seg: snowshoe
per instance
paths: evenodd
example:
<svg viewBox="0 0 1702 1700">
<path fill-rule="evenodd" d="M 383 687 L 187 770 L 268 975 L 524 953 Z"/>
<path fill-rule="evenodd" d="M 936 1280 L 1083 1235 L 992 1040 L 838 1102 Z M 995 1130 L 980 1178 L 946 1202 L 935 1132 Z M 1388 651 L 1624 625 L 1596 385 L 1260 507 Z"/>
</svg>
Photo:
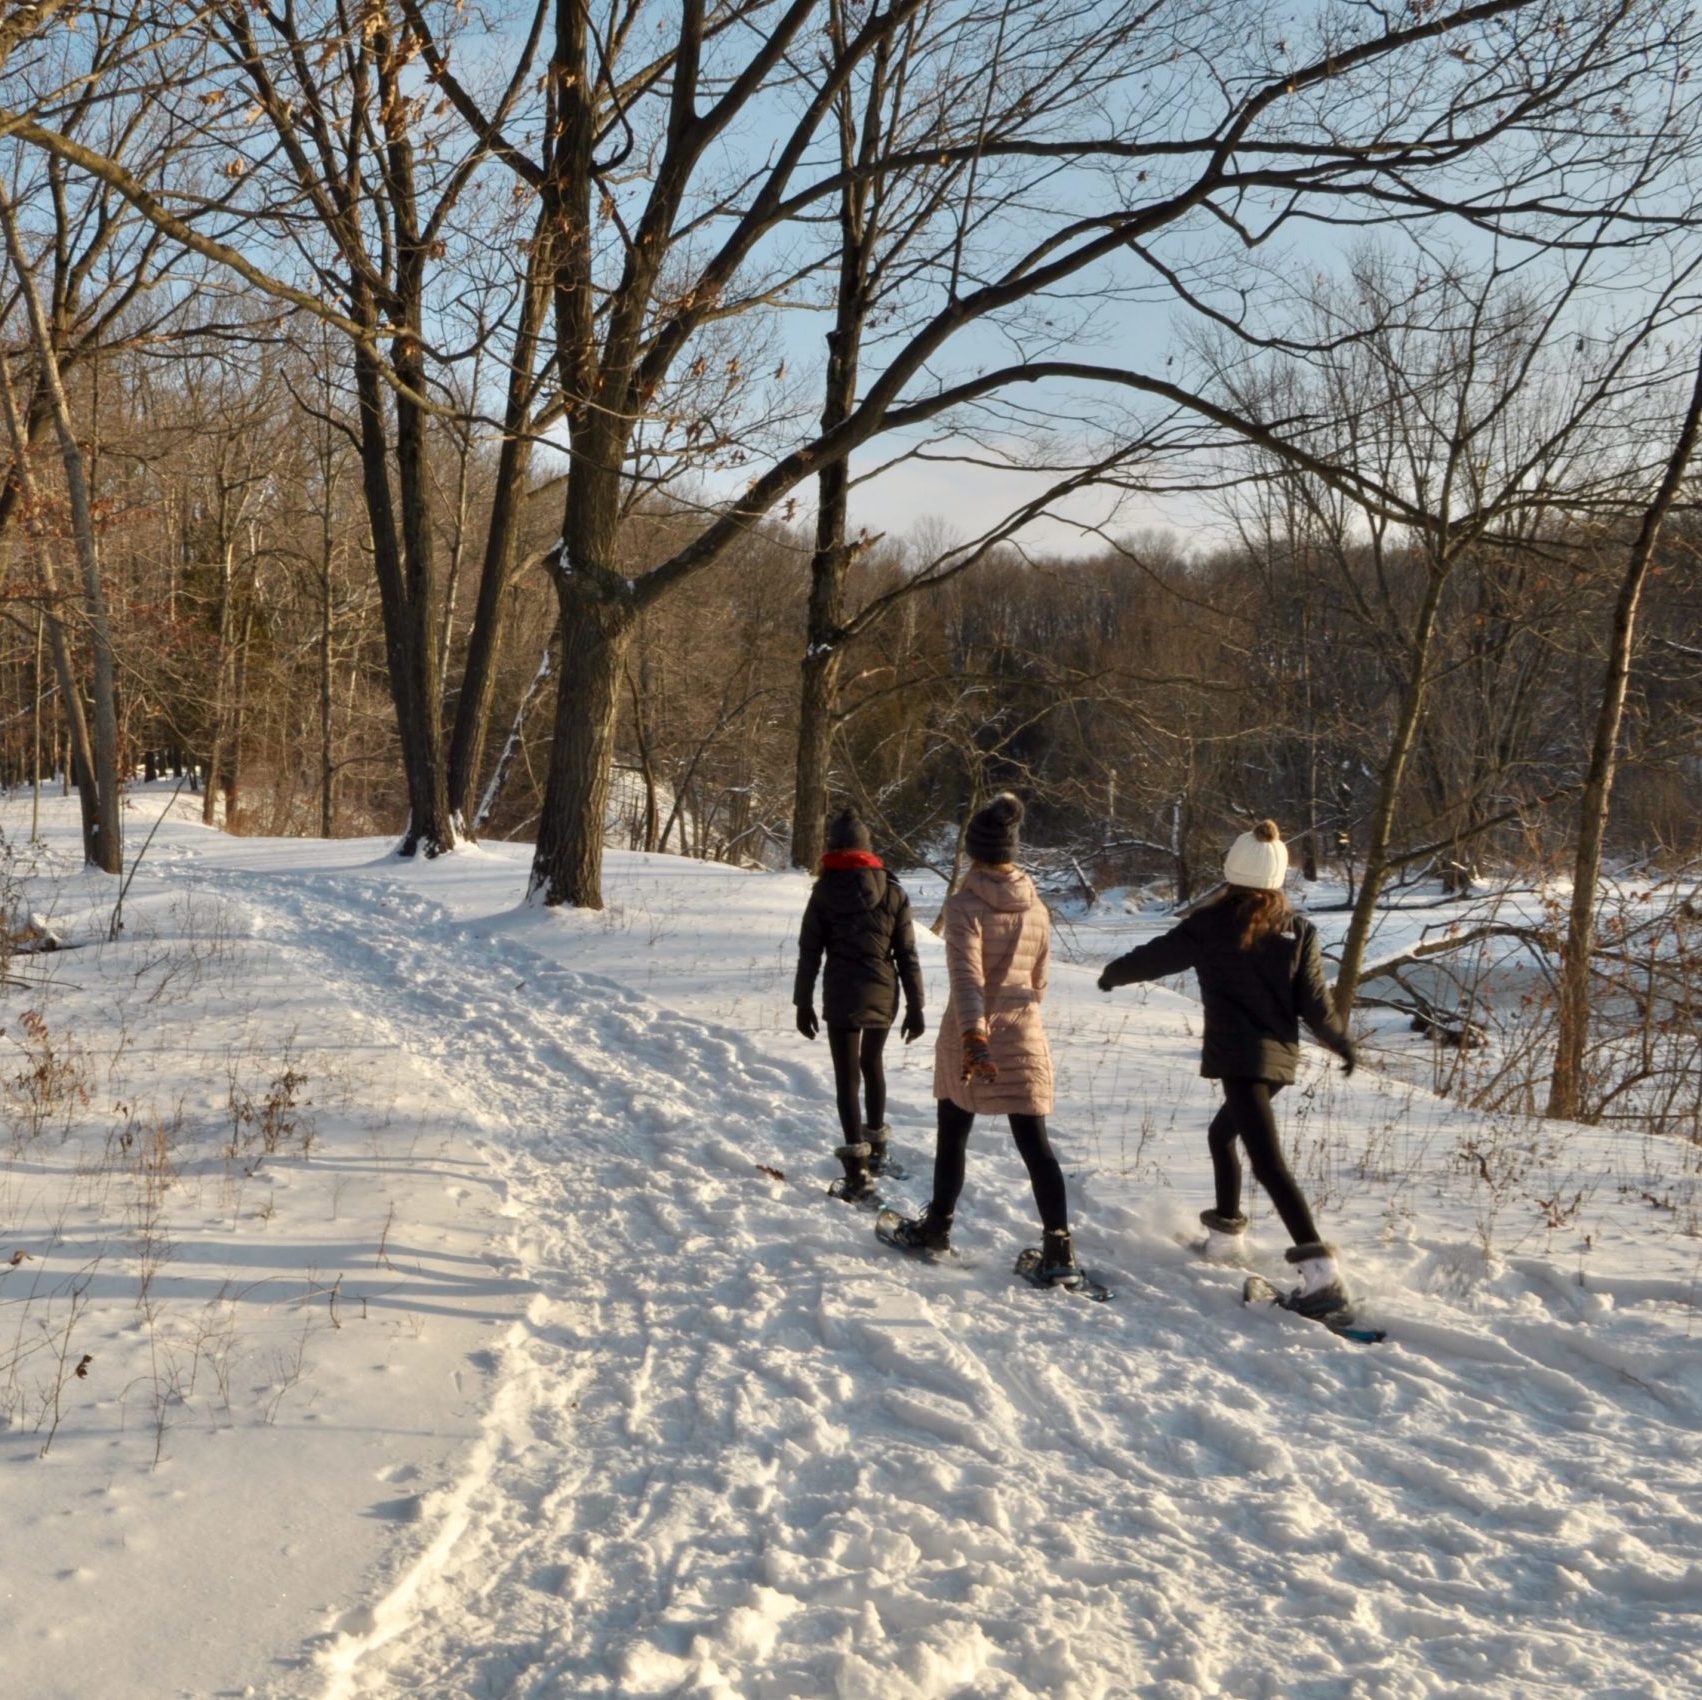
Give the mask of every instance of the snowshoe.
<svg viewBox="0 0 1702 1700">
<path fill-rule="evenodd" d="M 1386 1331 L 1361 1325 L 1344 1290 L 1326 1297 L 1321 1293 L 1308 1296 L 1300 1288 L 1286 1294 L 1263 1276 L 1255 1274 L 1248 1277 L 1243 1287 L 1243 1303 L 1269 1303 L 1320 1323 L 1343 1338 L 1362 1344 L 1380 1343 L 1387 1338 Z"/>
<path fill-rule="evenodd" d="M 1066 1232 L 1046 1234 L 1042 1247 L 1028 1247 L 1020 1253 L 1014 1265 L 1015 1273 L 1034 1286 L 1041 1288 L 1058 1288 L 1098 1302 L 1108 1301 L 1112 1295 L 1110 1287 L 1077 1263 Z"/>
<path fill-rule="evenodd" d="M 910 1218 L 891 1208 L 883 1208 L 877 1216 L 875 1230 L 877 1237 L 885 1243 L 909 1254 L 937 1261 L 951 1256 L 950 1236 L 951 1218 L 939 1218 L 930 1210 L 925 1210 L 920 1217 Z"/>
</svg>

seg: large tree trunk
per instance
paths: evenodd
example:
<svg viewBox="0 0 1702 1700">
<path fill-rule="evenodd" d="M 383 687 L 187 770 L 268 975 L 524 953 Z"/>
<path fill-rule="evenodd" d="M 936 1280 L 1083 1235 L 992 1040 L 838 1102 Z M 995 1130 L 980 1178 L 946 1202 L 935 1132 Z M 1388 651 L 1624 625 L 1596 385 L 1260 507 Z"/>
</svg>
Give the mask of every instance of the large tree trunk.
<svg viewBox="0 0 1702 1700">
<path fill-rule="evenodd" d="M 528 895 L 531 901 L 602 909 L 602 855 L 620 685 L 633 632 L 634 616 L 630 604 L 601 598 L 572 575 L 558 572 L 562 655 L 547 783 Z"/>
<path fill-rule="evenodd" d="M 1702 424 L 1702 364 L 1700 360 L 1690 403 L 1661 484 L 1641 523 L 1616 600 L 1586 782 L 1579 808 L 1579 830 L 1567 933 L 1561 954 L 1556 1053 L 1546 1115 L 1573 1120 L 1583 1112 L 1583 1061 L 1589 1029 L 1589 995 L 1601 862 L 1616 773 L 1619 740 L 1635 644 L 1638 608 L 1660 532 L 1688 469 Z"/>
</svg>

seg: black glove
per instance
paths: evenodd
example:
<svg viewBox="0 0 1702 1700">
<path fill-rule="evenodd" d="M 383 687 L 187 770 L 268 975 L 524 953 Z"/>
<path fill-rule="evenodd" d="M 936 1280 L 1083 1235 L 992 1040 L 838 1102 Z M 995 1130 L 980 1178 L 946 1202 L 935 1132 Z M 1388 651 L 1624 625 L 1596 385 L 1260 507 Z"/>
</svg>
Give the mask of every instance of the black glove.
<svg viewBox="0 0 1702 1700">
<path fill-rule="evenodd" d="M 906 1008 L 901 1028 L 901 1035 L 906 1045 L 922 1036 L 926 1030 L 923 1013 L 920 1007 L 912 1005 Z"/>
<path fill-rule="evenodd" d="M 1110 971 L 1109 966 L 1098 975 L 1097 986 L 1101 992 L 1108 992 L 1115 988 L 1109 977 Z"/>
<path fill-rule="evenodd" d="M 799 1033 L 808 1040 L 813 1040 L 818 1036 L 819 1024 L 812 1005 L 797 1005 L 796 1010 L 796 1026 Z"/>
<path fill-rule="evenodd" d="M 1346 1042 L 1340 1053 L 1344 1078 L 1353 1075 L 1357 1062 L 1356 1047 L 1350 1042 Z"/>
</svg>

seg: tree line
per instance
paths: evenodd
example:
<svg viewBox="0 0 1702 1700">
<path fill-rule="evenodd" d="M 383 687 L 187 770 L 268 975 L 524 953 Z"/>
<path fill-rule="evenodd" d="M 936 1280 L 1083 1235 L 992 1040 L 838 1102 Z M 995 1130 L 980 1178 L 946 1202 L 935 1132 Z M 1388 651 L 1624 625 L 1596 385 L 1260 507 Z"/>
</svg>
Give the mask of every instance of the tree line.
<svg viewBox="0 0 1702 1700">
<path fill-rule="evenodd" d="M 597 906 L 612 793 L 641 842 L 812 863 L 830 790 L 857 792 L 920 857 L 987 784 L 1031 774 L 1062 846 L 1164 862 L 1185 891 L 1224 815 L 1289 807 L 1311 855 L 1351 864 L 1355 906 L 1338 992 L 1350 1004 L 1375 909 L 1390 881 L 1427 857 L 1457 869 L 1516 835 L 1560 835 L 1586 875 L 1617 831 L 1644 844 L 1684 834 L 1689 475 L 1696 411 L 1696 19 L 1650 0 L 1284 7 L 1169 0 L 515 0 L 478 10 L 441 0 L 39 0 L 0 19 L 7 613 L 7 767 L 75 776 L 91 862 L 121 865 L 120 776 L 140 748 L 192 753 L 231 813 L 276 828 L 398 831 L 404 853 L 436 855 L 482 829 L 527 833 L 538 901 Z M 930 536 L 871 538 L 859 522 L 859 481 L 900 461 L 1005 469 L 1013 495 Z M 1131 539 L 1115 519 L 1066 559 L 1021 541 L 1082 491 L 1188 514 L 1196 537 Z M 1578 909 L 1563 954 L 1580 1032 L 1591 918 Z"/>
</svg>

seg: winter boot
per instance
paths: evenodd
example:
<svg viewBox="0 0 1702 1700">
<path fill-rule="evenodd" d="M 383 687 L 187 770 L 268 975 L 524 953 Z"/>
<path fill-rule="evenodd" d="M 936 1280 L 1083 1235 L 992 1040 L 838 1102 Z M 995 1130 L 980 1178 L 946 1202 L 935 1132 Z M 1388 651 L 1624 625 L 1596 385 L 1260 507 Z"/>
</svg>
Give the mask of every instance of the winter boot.
<svg viewBox="0 0 1702 1700">
<path fill-rule="evenodd" d="M 918 1219 L 902 1218 L 891 1228 L 891 1240 L 903 1249 L 936 1257 L 945 1257 L 950 1251 L 950 1232 L 953 1219 L 951 1215 L 937 1213 L 931 1203 Z"/>
<path fill-rule="evenodd" d="M 834 1152 L 844 1166 L 844 1175 L 830 1183 L 829 1191 L 830 1195 L 848 1202 L 862 1202 L 874 1197 L 875 1190 L 869 1164 L 871 1146 L 862 1141 L 838 1146 Z"/>
<path fill-rule="evenodd" d="M 1239 1265 L 1244 1261 L 1245 1237 L 1248 1221 L 1245 1215 L 1227 1216 L 1213 1209 L 1200 1211 L 1200 1221 L 1207 1230 L 1207 1237 L 1199 1248 L 1206 1261 Z"/>
<path fill-rule="evenodd" d="M 863 1139 L 869 1145 L 870 1153 L 867 1163 L 868 1172 L 876 1177 L 885 1172 L 888 1158 L 891 1129 L 888 1124 L 875 1127 L 864 1126 Z"/>
<path fill-rule="evenodd" d="M 1043 1281 L 1057 1283 L 1079 1280 L 1081 1272 L 1074 1253 L 1071 1235 L 1069 1229 L 1045 1230 L 1042 1237 L 1040 1266 L 1038 1273 Z"/>
<path fill-rule="evenodd" d="M 1310 1318 L 1325 1319 L 1350 1309 L 1350 1299 L 1337 1263 L 1335 1247 L 1324 1242 L 1311 1242 L 1290 1247 L 1285 1254 L 1286 1261 L 1297 1268 L 1302 1285 L 1292 1293 L 1287 1307 Z"/>
</svg>

